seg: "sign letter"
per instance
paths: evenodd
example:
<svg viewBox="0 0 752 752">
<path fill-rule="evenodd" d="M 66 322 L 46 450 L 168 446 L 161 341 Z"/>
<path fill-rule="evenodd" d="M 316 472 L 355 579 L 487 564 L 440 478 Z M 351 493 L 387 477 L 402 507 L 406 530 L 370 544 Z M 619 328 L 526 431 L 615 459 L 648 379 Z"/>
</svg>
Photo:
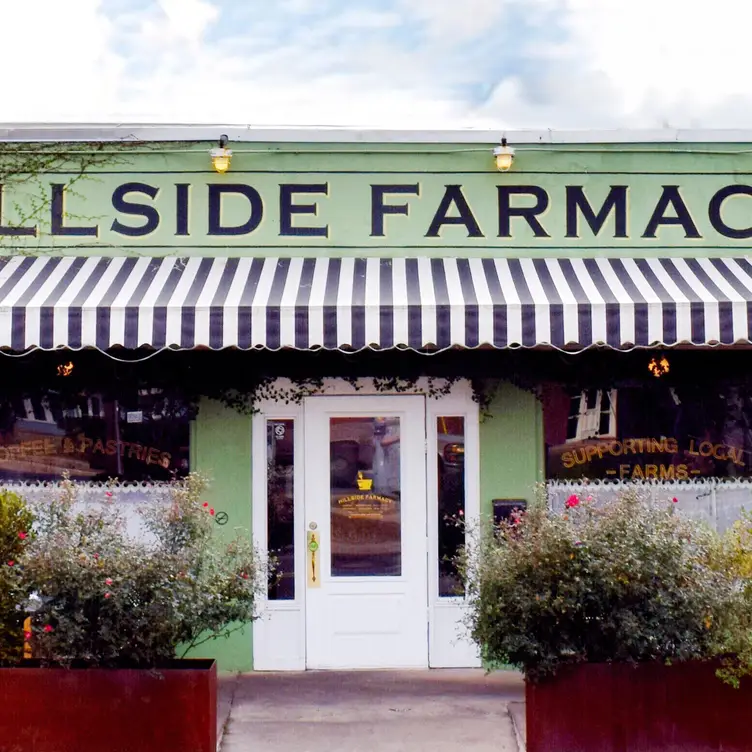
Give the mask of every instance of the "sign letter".
<svg viewBox="0 0 752 752">
<path fill-rule="evenodd" d="M 249 185 L 241 184 L 212 184 L 208 186 L 209 190 L 208 235 L 231 236 L 250 234 L 259 226 L 263 217 L 263 201 L 258 191 Z M 237 194 L 243 196 L 248 200 L 250 207 L 250 215 L 247 221 L 240 225 L 226 226 L 222 224 L 222 197 L 226 194 Z"/>
<path fill-rule="evenodd" d="M 594 235 L 598 236 L 610 214 L 614 212 L 614 238 L 627 238 L 627 186 L 612 186 L 600 210 L 596 213 L 586 197 L 583 186 L 566 186 L 566 237 L 579 238 L 578 210 L 582 212 L 583 217 Z"/>
<path fill-rule="evenodd" d="M 52 184 L 51 188 L 52 192 L 51 203 L 51 234 L 54 236 L 85 236 L 98 237 L 98 226 L 85 226 L 75 227 L 65 226 L 65 184 Z"/>
<path fill-rule="evenodd" d="M 425 237 L 439 237 L 442 226 L 446 224 L 457 225 L 463 225 L 467 229 L 468 237 L 484 237 L 478 224 L 462 191 L 461 185 L 446 185 L 444 195 L 428 229 Z M 446 216 L 453 203 L 456 207 L 460 216 Z"/>
<path fill-rule="evenodd" d="M 680 193 L 679 186 L 673 185 L 663 186 L 663 191 L 657 203 L 642 237 L 647 238 L 655 238 L 657 229 L 662 225 L 682 225 L 686 238 L 702 238 Z M 666 212 L 670 205 L 677 216 L 666 216 Z"/>
<path fill-rule="evenodd" d="M 38 230 L 36 226 L 30 227 L 21 227 L 3 226 L 3 212 L 2 208 L 3 204 L 3 194 L 4 186 L 0 183 L 0 236 L 27 236 L 36 237 Z"/>
<path fill-rule="evenodd" d="M 328 195 L 328 183 L 307 185 L 280 184 L 280 236 L 328 237 L 328 226 L 320 227 L 293 227 L 293 214 L 304 214 L 317 215 L 317 204 L 294 204 L 293 200 L 296 193 Z"/>
<path fill-rule="evenodd" d="M 549 205 L 549 197 L 547 192 L 539 186 L 497 186 L 498 191 L 499 229 L 498 237 L 512 237 L 511 230 L 511 217 L 516 216 L 524 218 L 533 232 L 535 237 L 550 237 L 536 217 L 544 213 Z M 532 195 L 535 199 L 535 205 L 528 207 L 511 207 L 511 195 Z"/>
<path fill-rule="evenodd" d="M 726 237 L 736 239 L 747 239 L 752 237 L 752 227 L 745 229 L 736 229 L 732 228 L 725 223 L 721 214 L 723 205 L 726 199 L 736 195 L 741 195 L 752 196 L 752 187 L 745 185 L 731 185 L 723 188 L 716 192 L 710 201 L 708 210 L 710 223 L 717 232 Z"/>
<path fill-rule="evenodd" d="M 385 215 L 389 214 L 409 216 L 409 207 L 408 203 L 400 204 L 384 204 L 385 194 L 393 194 L 420 195 L 419 184 L 397 184 L 395 185 L 371 185 L 372 198 L 371 203 L 371 214 L 372 224 L 371 237 L 385 237 Z"/>
<path fill-rule="evenodd" d="M 111 230 L 122 235 L 133 237 L 139 237 L 149 235 L 159 227 L 160 217 L 158 210 L 153 206 L 138 203 L 127 200 L 126 196 L 130 193 L 141 193 L 153 200 L 157 197 L 159 189 L 144 183 L 133 182 L 121 185 L 116 188 L 112 197 L 112 203 L 115 210 L 125 214 L 145 217 L 145 221 L 142 225 L 135 227 L 121 223 L 117 218 L 112 222 Z"/>
</svg>

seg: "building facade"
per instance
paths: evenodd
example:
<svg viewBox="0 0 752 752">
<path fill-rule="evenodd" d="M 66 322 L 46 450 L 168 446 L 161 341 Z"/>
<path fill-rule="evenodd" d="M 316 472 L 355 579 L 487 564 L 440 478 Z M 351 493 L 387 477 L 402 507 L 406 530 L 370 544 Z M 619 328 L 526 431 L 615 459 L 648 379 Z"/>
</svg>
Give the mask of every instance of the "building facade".
<svg viewBox="0 0 752 752">
<path fill-rule="evenodd" d="M 464 598 L 453 558 L 464 541 L 463 523 L 533 498 L 544 481 L 552 504 L 586 483 L 608 492 L 633 483 L 680 498 L 681 506 L 723 528 L 748 501 L 752 459 L 752 383 L 748 377 L 752 267 L 745 254 L 752 231 L 752 133 L 506 133 L 516 156 L 509 171 L 497 171 L 493 151 L 501 134 L 478 132 L 424 133 L 193 127 L 19 127 L 2 131 L 0 215 L 0 341 L 5 376 L 0 411 L 0 482 L 31 496 L 66 471 L 92 500 L 107 490 L 122 504 L 159 503 L 168 479 L 196 470 L 212 478 L 208 499 L 217 511 L 218 535 L 239 526 L 250 529 L 262 554 L 274 559 L 278 576 L 270 581 L 257 623 L 208 649 L 227 670 L 481 665 L 477 651 L 463 635 Z M 210 155 L 224 134 L 232 154 L 228 170 L 217 173 Z"/>
</svg>

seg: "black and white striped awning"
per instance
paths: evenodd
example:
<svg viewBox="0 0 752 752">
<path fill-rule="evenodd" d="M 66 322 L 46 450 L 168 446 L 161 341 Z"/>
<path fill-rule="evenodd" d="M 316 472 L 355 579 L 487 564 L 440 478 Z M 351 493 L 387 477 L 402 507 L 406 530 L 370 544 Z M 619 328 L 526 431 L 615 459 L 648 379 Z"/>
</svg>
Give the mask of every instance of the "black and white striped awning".
<svg viewBox="0 0 752 752">
<path fill-rule="evenodd" d="M 752 266 L 746 259 L 505 259 L 253 258 L 13 257 L 0 262 L 0 347 L 16 350 L 95 347 L 254 348 L 347 349 L 407 347 L 417 349 L 490 346 L 495 348 L 549 346 L 574 349 L 600 344 L 612 347 L 729 344 L 751 342 Z"/>
</svg>

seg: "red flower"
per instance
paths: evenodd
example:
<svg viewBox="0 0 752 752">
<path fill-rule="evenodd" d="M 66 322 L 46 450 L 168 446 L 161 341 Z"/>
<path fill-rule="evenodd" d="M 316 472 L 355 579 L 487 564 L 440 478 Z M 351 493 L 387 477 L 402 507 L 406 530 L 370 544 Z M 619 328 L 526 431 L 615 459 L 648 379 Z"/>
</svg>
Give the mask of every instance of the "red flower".
<svg viewBox="0 0 752 752">
<path fill-rule="evenodd" d="M 50 633 L 53 631 L 53 627 L 50 625 L 48 624 L 44 626 L 43 631 L 46 633 Z"/>
<path fill-rule="evenodd" d="M 25 631 L 24 634 L 24 640 L 28 642 L 29 641 L 32 639 L 32 632 L 30 631 Z"/>
<path fill-rule="evenodd" d="M 27 538 L 27 533 L 25 532 L 19 532 L 18 535 L 19 539 L 24 540 Z"/>
<path fill-rule="evenodd" d="M 210 508 L 209 513 L 213 516 L 215 515 L 215 511 L 214 508 Z"/>
<path fill-rule="evenodd" d="M 10 560 L 7 563 L 10 567 L 14 566 L 15 563 L 14 560 Z"/>
<path fill-rule="evenodd" d="M 106 578 L 105 583 L 107 585 L 112 585 L 113 580 L 110 578 Z"/>
<path fill-rule="evenodd" d="M 678 499 L 677 497 L 673 497 L 672 500 L 673 503 L 678 503 Z"/>
<path fill-rule="evenodd" d="M 565 503 L 566 508 L 572 508 L 578 506 L 580 502 L 579 496 L 572 494 Z"/>
<path fill-rule="evenodd" d="M 204 502 L 202 506 L 205 508 L 207 508 L 209 506 L 208 502 Z"/>
<path fill-rule="evenodd" d="M 247 573 L 243 573 L 242 576 L 242 578 L 246 580 L 248 579 L 248 575 Z"/>
<path fill-rule="evenodd" d="M 106 599 L 109 599 L 111 597 L 111 593 L 110 592 L 106 592 L 104 595 L 105 600 Z"/>
</svg>

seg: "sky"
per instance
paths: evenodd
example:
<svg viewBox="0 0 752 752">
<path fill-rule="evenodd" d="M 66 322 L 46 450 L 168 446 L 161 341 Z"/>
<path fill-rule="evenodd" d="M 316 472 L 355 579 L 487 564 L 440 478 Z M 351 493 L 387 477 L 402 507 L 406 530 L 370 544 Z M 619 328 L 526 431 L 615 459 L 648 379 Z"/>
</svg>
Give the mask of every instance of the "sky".
<svg viewBox="0 0 752 752">
<path fill-rule="evenodd" d="M 721 0 L 701 4 L 696 0 L 21 0 L 0 0 L 0 68 L 3 80 L 0 122 L 150 122 L 274 125 L 323 125 L 392 128 L 735 128 L 752 126 L 752 88 L 748 53 L 752 16 L 752 2 Z"/>
</svg>

